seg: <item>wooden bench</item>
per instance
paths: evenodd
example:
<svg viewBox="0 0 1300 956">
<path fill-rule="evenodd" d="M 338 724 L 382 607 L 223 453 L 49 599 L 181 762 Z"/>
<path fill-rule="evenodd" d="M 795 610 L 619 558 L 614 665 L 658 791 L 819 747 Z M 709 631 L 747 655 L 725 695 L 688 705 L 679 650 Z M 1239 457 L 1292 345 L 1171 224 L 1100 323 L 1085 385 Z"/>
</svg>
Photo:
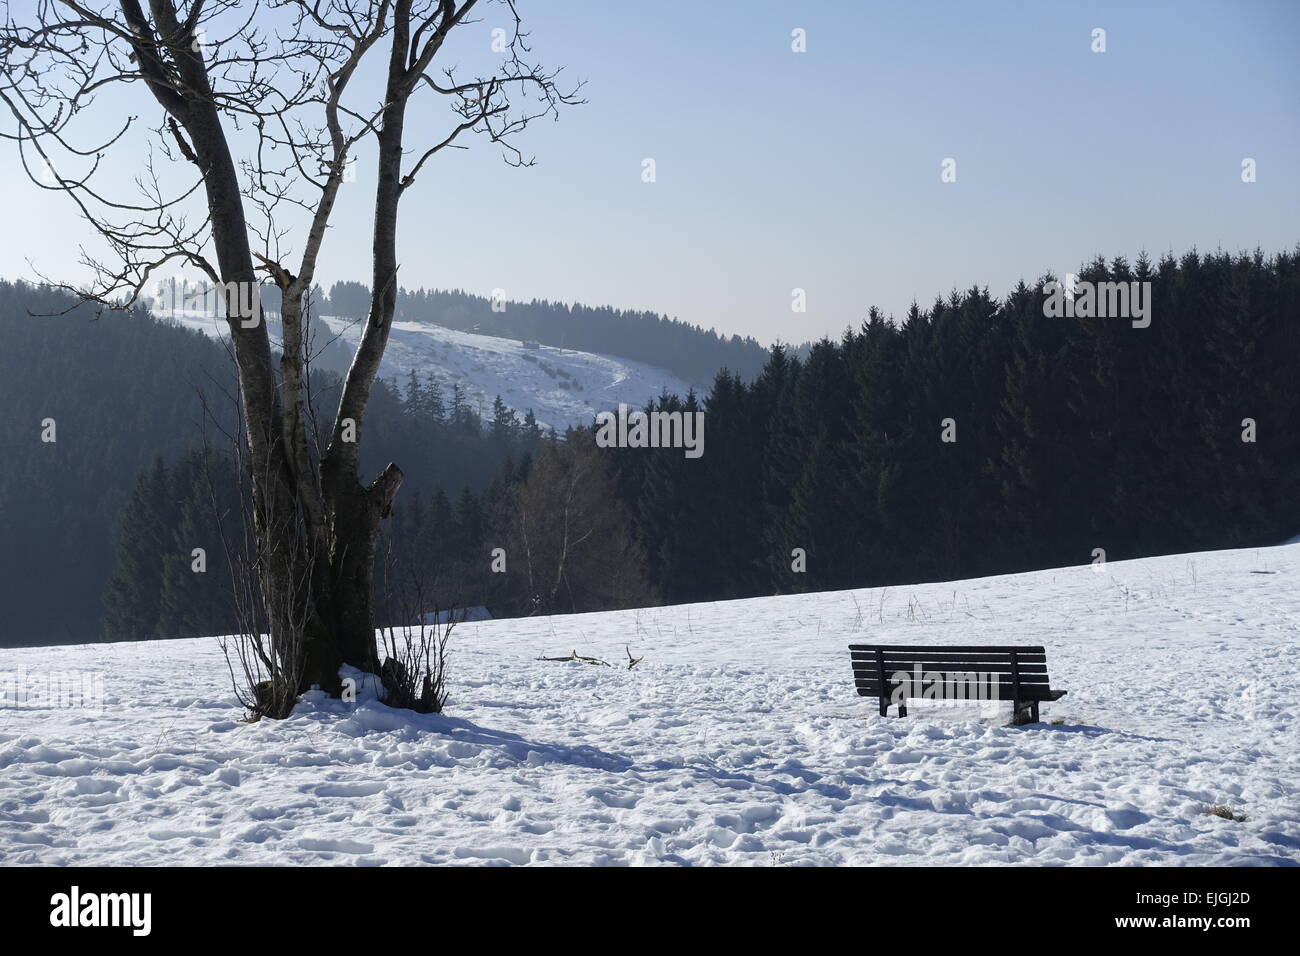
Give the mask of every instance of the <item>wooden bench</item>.
<svg viewBox="0 0 1300 956">
<path fill-rule="evenodd" d="M 1039 721 L 1038 702 L 1058 700 L 1068 692 L 1050 689 L 1044 646 L 915 646 L 855 644 L 849 646 L 857 691 L 860 696 L 878 698 L 880 716 L 886 716 L 890 705 L 897 704 L 899 717 L 907 716 L 907 699 L 966 700 L 1011 700 L 1013 705 L 1013 724 L 1019 725 Z"/>
</svg>

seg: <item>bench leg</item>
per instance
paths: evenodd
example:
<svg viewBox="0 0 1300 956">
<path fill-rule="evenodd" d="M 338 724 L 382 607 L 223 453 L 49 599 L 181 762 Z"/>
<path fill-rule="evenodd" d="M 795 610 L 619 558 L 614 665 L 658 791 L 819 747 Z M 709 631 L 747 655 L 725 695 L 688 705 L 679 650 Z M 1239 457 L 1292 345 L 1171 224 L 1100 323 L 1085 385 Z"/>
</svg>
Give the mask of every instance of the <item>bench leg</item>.
<svg viewBox="0 0 1300 956">
<path fill-rule="evenodd" d="M 879 713 L 881 717 L 887 717 L 890 704 L 888 698 L 879 698 Z M 905 698 L 898 703 L 898 717 L 903 717 L 907 716 L 906 700 Z"/>
<path fill-rule="evenodd" d="M 1038 701 L 1022 702 L 1016 699 L 1013 703 L 1013 716 L 1012 725 L 1017 726 L 1039 722 Z"/>
</svg>

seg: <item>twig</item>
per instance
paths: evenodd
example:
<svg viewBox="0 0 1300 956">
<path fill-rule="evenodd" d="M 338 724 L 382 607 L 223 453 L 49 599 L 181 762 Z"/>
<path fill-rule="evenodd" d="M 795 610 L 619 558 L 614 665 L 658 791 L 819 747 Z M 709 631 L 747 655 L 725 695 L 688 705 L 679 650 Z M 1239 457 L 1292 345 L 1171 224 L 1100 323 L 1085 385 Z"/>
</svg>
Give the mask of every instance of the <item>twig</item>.
<svg viewBox="0 0 1300 956">
<path fill-rule="evenodd" d="M 575 648 L 568 657 L 550 657 L 540 656 L 537 660 L 563 662 L 580 662 L 594 665 L 605 666 L 611 666 L 608 662 L 592 657 L 578 655 Z"/>
</svg>

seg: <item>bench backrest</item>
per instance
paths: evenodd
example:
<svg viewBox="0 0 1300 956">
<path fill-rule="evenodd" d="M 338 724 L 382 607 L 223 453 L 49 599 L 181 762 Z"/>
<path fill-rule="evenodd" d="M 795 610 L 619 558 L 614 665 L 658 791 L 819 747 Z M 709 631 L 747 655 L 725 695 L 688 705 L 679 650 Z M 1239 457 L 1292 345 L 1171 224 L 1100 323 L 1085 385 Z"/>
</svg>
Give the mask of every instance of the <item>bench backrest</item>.
<svg viewBox="0 0 1300 956">
<path fill-rule="evenodd" d="M 942 699 L 1051 700 L 1044 646 L 915 646 L 850 644 L 855 681 L 859 695 L 890 700 L 931 698 Z"/>
</svg>

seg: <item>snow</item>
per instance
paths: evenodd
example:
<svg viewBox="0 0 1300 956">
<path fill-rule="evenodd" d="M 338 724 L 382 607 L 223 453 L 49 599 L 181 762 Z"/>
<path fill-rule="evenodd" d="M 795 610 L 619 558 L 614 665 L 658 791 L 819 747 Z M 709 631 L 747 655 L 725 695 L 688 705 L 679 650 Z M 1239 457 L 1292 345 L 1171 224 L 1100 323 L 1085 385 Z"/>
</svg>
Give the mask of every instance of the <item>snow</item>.
<svg viewBox="0 0 1300 956">
<path fill-rule="evenodd" d="M 453 382 L 466 389 L 466 401 L 488 419 L 496 395 L 521 416 L 531 407 L 539 424 L 562 432 L 569 426 L 590 425 L 599 411 L 616 409 L 621 402 L 640 408 L 663 391 L 685 397 L 691 385 L 666 370 L 627 359 L 549 346 L 528 349 L 522 341 L 453 330 L 436 324 L 395 320 L 378 376 L 404 390 L 412 369 L 422 384 L 428 374 L 443 385 L 446 402 L 450 402 Z M 194 310 L 160 313 L 182 325 L 217 338 L 227 334 L 224 321 Z M 348 348 L 349 356 L 356 346 L 364 324 L 358 320 L 326 316 L 322 319 Z"/>
<path fill-rule="evenodd" d="M 11 707 L 0 711 L 0 863 L 7 864 L 1004 864 L 1300 864 L 1300 805 L 1295 794 L 1300 667 L 1300 544 L 1276 548 L 1180 555 L 958 582 L 781 597 L 637 611 L 463 624 L 452 633 L 452 699 L 447 716 L 418 716 L 384 707 L 366 684 L 358 704 L 309 696 L 285 722 L 242 723 L 215 639 L 0 650 L 0 671 L 88 671 L 103 678 L 103 708 Z M 874 702 L 855 696 L 846 644 L 857 641 L 1046 644 L 1053 683 L 1069 696 L 1042 706 L 1044 724 L 1011 728 L 1005 717 L 952 713 L 952 705 L 915 703 L 908 718 L 879 718 Z M 539 661 L 575 650 L 610 661 L 611 667 Z M 1206 814 L 1215 804 L 1229 806 L 1244 822 Z M 625 647 L 645 661 L 629 671 Z"/>
</svg>

